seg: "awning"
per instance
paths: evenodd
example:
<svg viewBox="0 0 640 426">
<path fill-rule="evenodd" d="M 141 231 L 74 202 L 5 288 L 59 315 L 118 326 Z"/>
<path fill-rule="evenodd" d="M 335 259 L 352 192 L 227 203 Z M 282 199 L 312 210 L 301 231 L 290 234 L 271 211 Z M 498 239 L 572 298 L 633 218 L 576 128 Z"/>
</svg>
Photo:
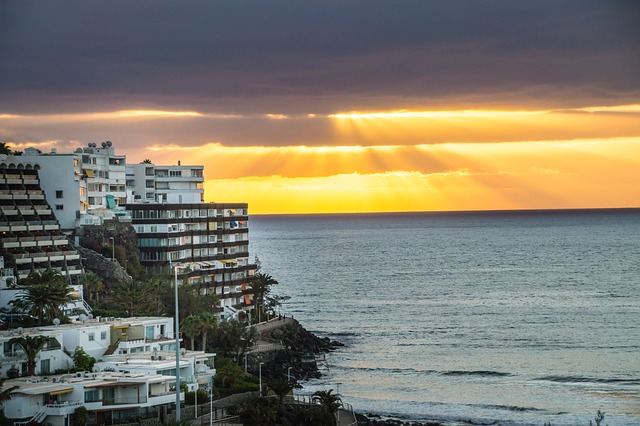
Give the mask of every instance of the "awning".
<svg viewBox="0 0 640 426">
<path fill-rule="evenodd" d="M 81 203 L 87 207 L 91 206 L 90 205 L 87 201 L 81 200 Z"/>
<path fill-rule="evenodd" d="M 73 388 L 67 388 L 69 389 L 64 389 L 51 392 L 48 394 L 53 396 L 56 395 L 60 395 L 64 394 L 71 393 L 73 392 Z"/>
<path fill-rule="evenodd" d="M 38 385 L 28 385 L 24 388 L 19 389 L 14 392 L 29 395 L 33 395 L 48 394 L 52 395 L 73 392 L 74 388 L 69 386 L 70 385 L 46 384 L 38 383 Z M 62 393 L 55 393 L 60 392 Z"/>
<path fill-rule="evenodd" d="M 112 328 L 115 329 L 125 329 L 130 327 L 129 323 L 124 325 L 113 325 Z"/>
<path fill-rule="evenodd" d="M 244 300 L 246 305 L 251 305 L 251 301 L 249 295 L 244 294 L 246 295 L 244 295 Z"/>
<path fill-rule="evenodd" d="M 221 263 L 226 264 L 232 264 L 237 263 L 237 260 L 233 259 L 228 259 L 230 260 L 220 260 Z"/>
<path fill-rule="evenodd" d="M 94 172 L 93 170 L 89 169 L 84 169 L 84 171 L 87 176 L 88 177 L 93 178 L 95 177 Z"/>
</svg>

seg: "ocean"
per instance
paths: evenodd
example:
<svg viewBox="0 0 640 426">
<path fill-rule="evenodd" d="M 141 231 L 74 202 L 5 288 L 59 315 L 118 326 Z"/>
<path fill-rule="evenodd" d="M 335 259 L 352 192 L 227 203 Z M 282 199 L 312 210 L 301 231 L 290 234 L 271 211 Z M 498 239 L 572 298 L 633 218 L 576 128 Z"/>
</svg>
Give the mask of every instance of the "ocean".
<svg viewBox="0 0 640 426">
<path fill-rule="evenodd" d="M 436 420 L 448 425 L 474 424 L 521 425 L 588 425 L 598 410 L 606 412 L 603 425 L 640 425 L 640 209 L 612 210 L 428 213 L 250 216 L 250 257 L 258 256 L 264 271 L 279 281 L 272 293 L 291 297 L 282 305 L 283 314 L 295 316 L 308 331 L 345 343 L 320 363 L 323 378 L 303 383 L 302 395 L 332 388 L 359 412 L 410 421 Z"/>
</svg>

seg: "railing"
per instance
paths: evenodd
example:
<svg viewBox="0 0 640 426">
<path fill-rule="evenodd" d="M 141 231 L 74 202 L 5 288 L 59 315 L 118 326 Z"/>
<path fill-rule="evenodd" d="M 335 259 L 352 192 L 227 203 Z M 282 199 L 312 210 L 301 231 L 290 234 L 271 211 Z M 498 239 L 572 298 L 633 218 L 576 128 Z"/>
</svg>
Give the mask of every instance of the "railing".
<svg viewBox="0 0 640 426">
<path fill-rule="evenodd" d="M 141 397 L 123 398 L 103 398 L 102 402 L 104 406 L 105 405 L 125 405 L 134 404 L 147 403 L 147 396 L 139 396 Z"/>
</svg>

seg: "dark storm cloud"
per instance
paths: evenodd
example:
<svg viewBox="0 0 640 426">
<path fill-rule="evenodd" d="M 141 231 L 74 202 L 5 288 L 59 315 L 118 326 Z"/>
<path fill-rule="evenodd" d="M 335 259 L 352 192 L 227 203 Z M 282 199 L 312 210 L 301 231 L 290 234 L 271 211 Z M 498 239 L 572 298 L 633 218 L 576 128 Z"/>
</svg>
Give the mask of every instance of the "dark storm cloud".
<svg viewBox="0 0 640 426">
<path fill-rule="evenodd" d="M 459 99 L 490 99 L 494 102 L 575 104 L 577 96 L 590 102 L 634 99 L 640 92 L 638 2 L 628 1 L 314 1 L 85 1 L 28 1 L 2 2 L 0 14 L 0 112 L 67 111 L 100 110 L 111 108 L 178 108 L 230 112 L 334 112 L 338 110 L 410 107 Z"/>
</svg>

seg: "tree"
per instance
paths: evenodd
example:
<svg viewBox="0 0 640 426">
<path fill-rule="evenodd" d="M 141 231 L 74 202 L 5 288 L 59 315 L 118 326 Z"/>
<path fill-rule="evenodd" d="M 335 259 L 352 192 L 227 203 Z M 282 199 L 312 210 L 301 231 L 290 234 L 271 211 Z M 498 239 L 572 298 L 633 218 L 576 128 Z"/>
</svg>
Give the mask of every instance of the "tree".
<svg viewBox="0 0 640 426">
<path fill-rule="evenodd" d="M 72 356 L 74 363 L 76 369 L 82 371 L 92 371 L 94 365 L 96 361 L 96 359 L 85 352 L 81 346 L 78 346 L 75 350 Z"/>
<path fill-rule="evenodd" d="M 284 409 L 284 399 L 293 389 L 293 385 L 289 381 L 285 380 L 277 379 L 269 381 L 269 385 L 270 389 L 274 391 L 274 392 L 278 397 L 281 409 Z"/>
<path fill-rule="evenodd" d="M 213 328 L 217 325 L 217 317 L 213 313 L 209 312 L 203 312 L 198 315 L 199 319 L 200 331 L 202 335 L 202 351 L 206 351 L 207 339 L 209 330 Z"/>
<path fill-rule="evenodd" d="M 247 327 L 239 321 L 234 319 L 230 319 L 219 324 L 213 331 L 213 337 L 209 349 L 210 352 L 214 352 L 222 356 L 235 359 L 239 363 L 247 349 L 252 347 L 256 339 L 256 331 L 255 327 Z"/>
<path fill-rule="evenodd" d="M 277 417 L 277 412 L 271 401 L 267 398 L 253 396 L 244 401 L 240 404 L 237 407 L 241 422 L 245 425 L 265 425 L 274 424 Z"/>
<path fill-rule="evenodd" d="M 119 284 L 114 290 L 114 301 L 119 304 L 128 312 L 129 316 L 135 316 L 140 311 L 144 311 L 150 304 L 153 301 L 152 290 L 147 283 L 138 281 L 132 281 Z"/>
<path fill-rule="evenodd" d="M 12 153 L 12 151 L 10 147 L 8 146 L 6 142 L 0 142 L 0 154 L 4 154 L 8 155 Z"/>
<path fill-rule="evenodd" d="M 333 414 L 339 410 L 342 406 L 342 402 L 340 396 L 336 394 L 333 394 L 333 390 L 331 389 L 327 391 L 317 391 L 313 394 L 312 399 L 316 403 L 323 407 L 329 413 Z"/>
<path fill-rule="evenodd" d="M 139 164 L 152 164 L 151 160 L 147 159 L 145 159 Z"/>
<path fill-rule="evenodd" d="M 20 345 L 27 356 L 27 371 L 22 375 L 27 376 L 31 376 L 35 374 L 36 364 L 36 356 L 43 348 L 49 342 L 50 338 L 42 335 L 38 335 L 34 336 L 24 336 L 13 338 L 8 341 L 9 345 Z"/>
<path fill-rule="evenodd" d="M 92 272 L 88 272 L 79 279 L 79 283 L 84 286 L 82 287 L 86 290 L 89 300 L 95 301 L 98 305 L 100 294 L 105 291 L 105 286 L 100 277 L 96 274 Z"/>
<path fill-rule="evenodd" d="M 254 295 L 256 313 L 258 314 L 258 321 L 261 317 L 261 314 L 265 312 L 265 298 L 270 292 L 271 286 L 278 284 L 278 281 L 274 279 L 271 275 L 261 272 L 257 272 L 249 283 Z"/>
<path fill-rule="evenodd" d="M 44 271 L 33 271 L 24 279 L 20 283 L 24 291 L 17 296 L 15 301 L 12 302 L 16 307 L 24 309 L 38 317 L 39 325 L 42 325 L 45 318 L 51 322 L 53 318 L 65 316 L 60 308 L 73 300 L 72 287 L 67 283 L 66 279 L 59 271 L 52 269 L 48 269 Z"/>
<path fill-rule="evenodd" d="M 195 350 L 195 337 L 199 334 L 201 326 L 201 321 L 198 315 L 189 315 L 180 322 L 180 331 L 190 338 L 191 344 L 191 350 Z"/>
</svg>

